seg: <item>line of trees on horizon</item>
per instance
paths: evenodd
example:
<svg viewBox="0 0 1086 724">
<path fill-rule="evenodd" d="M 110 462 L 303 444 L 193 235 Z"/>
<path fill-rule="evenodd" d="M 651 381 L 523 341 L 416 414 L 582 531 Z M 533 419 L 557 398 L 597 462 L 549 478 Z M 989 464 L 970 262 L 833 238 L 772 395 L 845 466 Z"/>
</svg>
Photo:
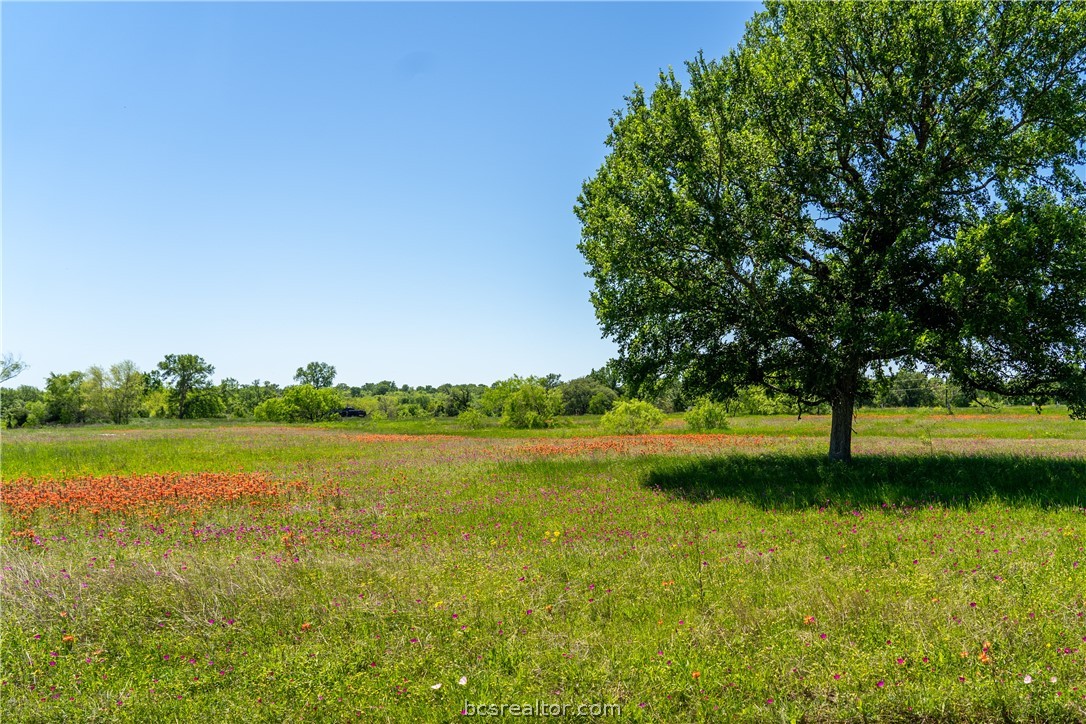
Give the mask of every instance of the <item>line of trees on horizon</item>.
<svg viewBox="0 0 1086 724">
<path fill-rule="evenodd" d="M 627 396 L 622 382 L 611 362 L 585 376 L 564 382 L 558 374 L 522 377 L 516 375 L 490 384 L 397 385 L 393 379 L 354 385 L 336 381 L 336 367 L 325 362 L 311 362 L 297 369 L 293 384 L 285 387 L 262 379 L 244 383 L 228 376 L 214 383 L 215 367 L 196 354 L 168 354 L 153 370 L 141 371 L 130 359 L 105 367 L 95 365 L 85 370 L 49 374 L 44 389 L 28 385 L 0 389 L 0 417 L 7 428 L 96 423 L 128 424 L 135 418 L 238 419 L 278 422 L 316 422 L 335 419 L 348 407 L 376 420 L 401 420 L 460 417 L 469 427 L 478 427 L 496 418 L 510 427 L 533 428 L 550 426 L 558 416 L 602 415 Z M 861 406 L 883 408 L 961 408 L 973 405 L 997 407 L 1003 404 L 1045 404 L 1049 401 L 973 395 L 947 377 L 912 368 L 901 367 L 866 380 L 860 398 Z M 728 415 L 828 414 L 828 405 L 803 406 L 802 401 L 753 385 L 740 389 L 722 404 Z M 664 412 L 683 412 L 699 401 L 683 399 L 681 384 L 665 385 L 651 403 Z"/>
</svg>

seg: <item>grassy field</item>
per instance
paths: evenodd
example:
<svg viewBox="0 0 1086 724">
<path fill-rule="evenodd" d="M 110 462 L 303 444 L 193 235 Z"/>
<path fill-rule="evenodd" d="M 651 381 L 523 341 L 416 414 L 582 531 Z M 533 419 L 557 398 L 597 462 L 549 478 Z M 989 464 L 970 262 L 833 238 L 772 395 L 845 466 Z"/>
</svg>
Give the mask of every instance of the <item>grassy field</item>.
<svg viewBox="0 0 1086 724">
<path fill-rule="evenodd" d="M 827 418 L 738 418 L 727 435 L 692 435 L 674 417 L 658 435 L 602 437 L 589 417 L 543 432 L 459 429 L 454 422 L 349 423 L 296 427 L 209 423 L 5 431 L 3 438 L 2 623 L 0 705 L 6 721 L 451 721 L 487 705 L 567 705 L 567 715 L 600 713 L 609 704 L 633 721 L 1085 721 L 1086 712 L 1086 423 L 1069 421 L 1060 410 L 959 414 L 883 410 L 858 416 L 852 466 L 826 464 Z"/>
</svg>

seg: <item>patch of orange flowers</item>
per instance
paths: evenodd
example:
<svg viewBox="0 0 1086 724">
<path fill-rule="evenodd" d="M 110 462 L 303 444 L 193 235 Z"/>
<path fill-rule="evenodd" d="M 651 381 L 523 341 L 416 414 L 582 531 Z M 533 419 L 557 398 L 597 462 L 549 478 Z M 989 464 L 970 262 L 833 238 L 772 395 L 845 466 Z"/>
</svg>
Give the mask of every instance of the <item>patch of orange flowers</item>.
<svg viewBox="0 0 1086 724">
<path fill-rule="evenodd" d="M 64 480 L 22 478 L 2 483 L 2 503 L 13 514 L 26 517 L 43 508 L 70 513 L 87 512 L 93 515 L 118 512 L 150 512 L 160 507 L 169 506 L 176 510 L 195 510 L 217 502 L 275 497 L 289 491 L 305 488 L 302 483 L 281 483 L 253 473 L 214 473 L 202 472 L 80 477 Z"/>
</svg>

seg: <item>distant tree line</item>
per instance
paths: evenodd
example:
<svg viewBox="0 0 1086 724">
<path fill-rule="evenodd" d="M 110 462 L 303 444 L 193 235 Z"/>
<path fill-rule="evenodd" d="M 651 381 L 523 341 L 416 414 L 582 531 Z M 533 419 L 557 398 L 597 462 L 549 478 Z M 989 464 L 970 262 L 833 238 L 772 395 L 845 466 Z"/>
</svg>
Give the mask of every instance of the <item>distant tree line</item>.
<svg viewBox="0 0 1086 724">
<path fill-rule="evenodd" d="M 610 364 L 567 382 L 558 375 L 512 377 L 490 384 L 397 385 L 392 379 L 358 385 L 336 384 L 336 367 L 320 361 L 297 368 L 293 385 L 284 387 L 259 378 L 246 384 L 229 377 L 213 382 L 215 367 L 196 354 L 169 354 L 153 370 L 142 371 L 129 359 L 107 367 L 93 366 L 84 371 L 49 374 L 43 390 L 29 385 L 0 389 L 0 416 L 5 427 L 102 423 L 126 424 L 135 418 L 220 418 L 278 422 L 316 422 L 338 418 L 348 406 L 374 420 L 416 420 L 458 417 L 468 428 L 494 424 L 527 429 L 551 426 L 559 416 L 602 415 L 627 398 L 621 379 Z M 902 367 L 864 380 L 859 398 L 865 407 L 946 408 L 950 410 L 975 405 L 996 407 L 1005 404 L 1046 404 L 1047 400 L 1008 398 L 992 395 L 978 397 L 947 377 Z M 726 415 L 828 414 L 827 404 L 806 406 L 802 400 L 776 394 L 760 386 L 747 386 L 719 404 Z M 685 412 L 705 401 L 683 399 L 681 384 L 665 385 L 650 403 L 663 412 Z M 16 374 L 26 367 L 21 361 L 8 367 Z"/>
</svg>

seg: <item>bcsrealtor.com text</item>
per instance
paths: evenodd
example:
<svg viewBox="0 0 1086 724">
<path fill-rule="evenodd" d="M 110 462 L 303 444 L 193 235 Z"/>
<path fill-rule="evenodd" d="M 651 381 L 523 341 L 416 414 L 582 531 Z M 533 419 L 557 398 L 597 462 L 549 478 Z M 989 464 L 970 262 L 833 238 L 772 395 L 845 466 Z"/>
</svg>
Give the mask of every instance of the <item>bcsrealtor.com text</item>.
<svg viewBox="0 0 1086 724">
<path fill-rule="evenodd" d="M 465 702 L 460 715 L 485 717 L 490 716 L 534 716 L 539 717 L 556 716 L 621 716 L 621 705 L 597 703 L 585 704 L 574 704 L 536 701 L 529 703 L 502 704 Z"/>
</svg>

